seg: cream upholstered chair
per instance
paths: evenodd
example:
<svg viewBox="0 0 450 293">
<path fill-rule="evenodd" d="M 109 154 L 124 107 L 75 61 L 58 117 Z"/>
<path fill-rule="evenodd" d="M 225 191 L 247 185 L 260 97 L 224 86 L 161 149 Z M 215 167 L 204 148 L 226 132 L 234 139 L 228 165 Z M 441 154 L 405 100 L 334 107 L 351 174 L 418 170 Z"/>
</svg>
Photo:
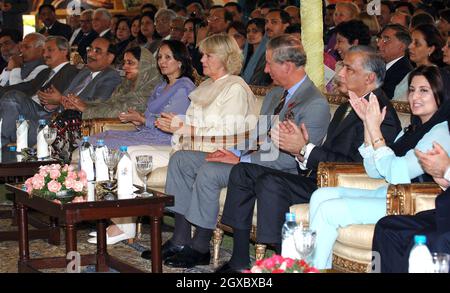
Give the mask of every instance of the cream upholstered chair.
<svg viewBox="0 0 450 293">
<path fill-rule="evenodd" d="M 333 269 L 344 272 L 371 272 L 372 250 L 372 242 L 374 229 L 375 225 L 360 225 L 350 225 L 346 227 L 338 229 L 338 236 L 333 249 Z M 434 208 L 434 200 L 437 194 L 440 193 L 440 188 L 434 183 L 418 184 L 389 185 L 386 203 L 386 215 L 414 214 L 418 212 Z M 318 176 L 318 187 L 330 187 L 337 186 L 370 189 L 374 189 L 386 183 L 382 180 L 369 178 L 365 173 L 363 165 L 359 163 L 321 163 L 319 167 Z M 309 204 L 299 204 L 291 206 L 290 210 L 295 213 L 297 217 L 303 224 L 307 226 L 309 222 Z"/>
</svg>

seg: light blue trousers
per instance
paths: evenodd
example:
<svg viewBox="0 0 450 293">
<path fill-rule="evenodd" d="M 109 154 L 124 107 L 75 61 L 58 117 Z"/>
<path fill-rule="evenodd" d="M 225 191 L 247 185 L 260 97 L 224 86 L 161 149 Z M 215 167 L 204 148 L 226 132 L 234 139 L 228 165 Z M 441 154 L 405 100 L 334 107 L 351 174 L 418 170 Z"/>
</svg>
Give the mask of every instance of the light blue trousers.
<svg viewBox="0 0 450 293">
<path fill-rule="evenodd" d="M 337 187 L 327 187 L 316 190 L 311 197 L 309 215 L 311 229 L 316 231 L 316 246 L 313 258 L 313 265 L 318 269 L 329 269 L 332 265 L 332 250 L 338 235 L 338 228 L 347 226 L 353 224 L 374 224 L 386 214 L 386 203 L 387 185 L 374 190 Z"/>
</svg>

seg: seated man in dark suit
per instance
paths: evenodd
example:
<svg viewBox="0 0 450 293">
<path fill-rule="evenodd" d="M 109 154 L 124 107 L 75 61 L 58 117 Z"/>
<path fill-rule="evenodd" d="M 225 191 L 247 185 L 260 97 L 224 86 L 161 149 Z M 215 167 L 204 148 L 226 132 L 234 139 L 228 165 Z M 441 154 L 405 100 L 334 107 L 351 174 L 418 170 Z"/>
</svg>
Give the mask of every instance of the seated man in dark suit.
<svg viewBox="0 0 450 293">
<path fill-rule="evenodd" d="M 205 262 L 210 263 L 209 243 L 216 224 L 219 211 L 219 200 L 221 188 L 226 187 L 231 168 L 240 161 L 248 162 L 297 174 L 296 160 L 291 155 L 279 151 L 267 136 L 267 131 L 273 125 L 272 114 L 281 120 L 291 119 L 297 123 L 305 123 L 311 130 L 311 140 L 318 144 L 322 142 L 329 124 L 329 106 L 326 100 L 305 72 L 306 56 L 301 45 L 300 40 L 291 35 L 282 34 L 270 40 L 266 48 L 266 72 L 270 74 L 278 86 L 268 93 L 265 98 L 261 110 L 258 130 L 260 137 L 253 137 L 254 141 L 259 142 L 263 141 L 258 149 L 239 151 L 221 150 L 211 153 L 196 151 L 178 151 L 170 158 L 166 186 L 166 192 L 176 197 L 176 203 L 174 207 L 169 209 L 176 213 L 175 232 L 173 238 L 163 246 L 163 256 L 169 256 L 168 248 L 184 246 L 183 250 L 165 260 L 165 264 L 176 267 L 191 267 Z M 196 225 L 196 233 L 191 242 L 190 236 L 191 224 Z M 173 248 L 171 254 L 175 253 Z"/>
<path fill-rule="evenodd" d="M 102 8 L 99 8 L 94 11 L 92 21 L 92 27 L 95 32 L 101 37 L 109 38 L 110 39 L 114 39 L 114 35 L 112 34 L 111 29 L 110 29 L 112 16 L 110 12 L 106 9 Z"/>
<path fill-rule="evenodd" d="M 15 93 L 6 93 L 4 97 L 0 101 L 0 118 L 3 118 L 2 133 L 2 145 L 15 140 L 15 121 L 20 113 L 24 115 L 25 119 L 30 120 L 30 130 L 28 136 L 28 140 L 32 146 L 36 141 L 36 134 L 37 124 L 39 119 L 49 119 L 52 113 L 61 106 L 63 96 L 72 95 L 78 96 L 83 100 L 87 101 L 108 99 L 121 80 L 119 73 L 110 67 L 115 57 L 115 50 L 110 40 L 102 38 L 98 38 L 93 42 L 88 54 L 88 63 L 85 69 L 76 74 L 72 73 L 65 76 L 65 82 L 64 87 L 58 87 L 51 82 L 46 89 L 38 91 L 32 98 L 23 94 L 19 96 Z M 65 57 L 67 63 L 68 41 L 57 38 L 64 50 L 59 49 Z M 46 61 L 53 57 L 52 53 L 46 53 L 45 57 Z M 56 50 L 56 48 L 51 48 L 51 50 Z"/>
<path fill-rule="evenodd" d="M 7 66 L 0 76 L 0 98 L 7 89 L 7 86 L 29 81 L 33 80 L 40 72 L 48 67 L 44 62 L 43 57 L 44 48 L 46 37 L 38 33 L 28 33 L 25 37 L 18 47 L 19 47 L 19 53 L 11 56 Z"/>
<path fill-rule="evenodd" d="M 70 26 L 57 21 L 56 16 L 56 12 L 54 6 L 48 4 L 44 4 L 39 7 L 38 14 L 39 12 L 39 19 L 44 23 L 44 27 L 38 32 L 46 36 L 54 35 L 55 36 L 60 36 L 65 37 L 68 41 L 72 33 L 72 30 Z"/>
<path fill-rule="evenodd" d="M 416 149 L 416 154 L 422 167 L 426 173 L 432 175 L 434 179 L 445 191 L 438 195 L 435 201 L 435 209 L 424 211 L 414 215 L 402 215 L 388 216 L 383 218 L 378 221 L 375 227 L 372 250 L 380 253 L 380 271 L 383 273 L 404 273 L 408 272 L 408 260 L 411 249 L 414 244 L 413 237 L 419 234 L 426 235 L 428 248 L 433 252 L 445 253 L 450 254 L 450 187 L 450 158 L 442 146 L 436 143 L 433 148 L 429 153 L 422 153 Z"/>
<path fill-rule="evenodd" d="M 2 71 L 6 68 L 11 57 L 19 54 L 19 44 L 21 40 L 19 37 L 19 33 L 17 30 L 7 29 L 3 29 L 0 33 L 0 71 Z M 3 76 L 0 76 L 0 85 L 3 78 Z"/>
<path fill-rule="evenodd" d="M 78 71 L 74 66 L 70 65 L 67 58 L 68 52 L 68 42 L 63 37 L 57 36 L 52 37 L 48 37 L 45 43 L 43 56 L 46 64 L 49 68 L 42 70 L 33 80 L 2 88 L 5 92 L 0 100 L 0 119 L 3 119 L 1 137 L 3 146 L 8 143 L 16 141 L 16 136 L 15 121 L 21 113 L 30 123 L 28 141 L 33 145 L 36 141 L 36 132 L 38 119 L 48 119 L 52 113 L 45 110 L 38 102 L 37 91 L 44 90 L 51 86 L 56 88 L 61 91 L 64 91 Z"/>
<path fill-rule="evenodd" d="M 241 270 L 249 266 L 249 239 L 254 207 L 257 200 L 257 242 L 262 243 L 274 244 L 278 254 L 281 250 L 281 229 L 284 222 L 284 217 L 290 206 L 299 203 L 308 203 L 312 193 L 317 189 L 316 174 L 319 163 L 336 161 L 349 162 L 359 162 L 363 160 L 357 149 L 364 142 L 364 126 L 348 102 L 339 106 L 335 113 L 329 126 L 326 140 L 322 146 L 308 142 L 308 130 L 305 126 L 300 127 L 290 122 L 284 123 L 272 131 L 272 136 L 275 142 L 283 150 L 296 157 L 299 167 L 305 175 L 301 176 L 287 173 L 254 164 L 241 163 L 233 167 L 229 176 L 228 189 L 221 222 L 233 228 L 233 254 L 231 260 L 216 272 L 231 272 Z M 394 109 L 380 88 L 385 74 L 385 64 L 381 57 L 375 53 L 373 49 L 365 46 L 356 46 L 349 49 L 344 59 L 344 66 L 339 75 L 344 85 L 359 97 L 367 99 L 372 91 L 377 97 L 381 107 L 387 106 L 386 116 L 381 126 L 383 134 L 388 143 L 393 141 L 400 130 L 400 122 Z"/>
<path fill-rule="evenodd" d="M 92 27 L 92 20 L 93 10 L 89 9 L 82 12 L 80 18 L 81 30 L 74 40 L 72 45 L 77 46 L 78 52 L 83 59 L 86 64 L 87 59 L 86 52 L 86 48 L 91 45 L 92 41 L 98 37 L 98 33 L 94 31 Z"/>
<path fill-rule="evenodd" d="M 409 60 L 405 55 L 406 50 L 411 42 L 411 37 L 408 30 L 400 25 L 396 24 L 388 24 L 383 29 L 377 43 L 378 49 L 380 54 L 386 62 L 386 76 L 382 88 L 387 97 L 391 100 L 394 95 L 395 88 L 403 79 L 413 68 Z"/>
</svg>

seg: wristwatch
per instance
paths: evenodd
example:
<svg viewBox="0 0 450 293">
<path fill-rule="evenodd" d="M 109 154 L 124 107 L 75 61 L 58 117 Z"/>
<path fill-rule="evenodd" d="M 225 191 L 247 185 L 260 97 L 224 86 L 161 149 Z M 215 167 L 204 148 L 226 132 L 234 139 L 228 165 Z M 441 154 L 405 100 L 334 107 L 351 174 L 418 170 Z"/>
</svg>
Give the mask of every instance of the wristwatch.
<svg viewBox="0 0 450 293">
<path fill-rule="evenodd" d="M 307 144 L 305 144 L 300 150 L 299 155 L 303 157 L 306 155 L 307 148 Z"/>
</svg>

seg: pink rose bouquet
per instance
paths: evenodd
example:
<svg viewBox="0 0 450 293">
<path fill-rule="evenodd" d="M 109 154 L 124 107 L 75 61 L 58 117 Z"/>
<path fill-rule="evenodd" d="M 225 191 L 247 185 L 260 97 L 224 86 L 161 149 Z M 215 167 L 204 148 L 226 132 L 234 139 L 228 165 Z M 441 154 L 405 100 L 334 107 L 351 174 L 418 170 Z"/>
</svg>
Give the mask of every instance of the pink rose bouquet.
<svg viewBox="0 0 450 293">
<path fill-rule="evenodd" d="M 255 265 L 249 270 L 243 271 L 246 273 L 318 273 L 319 271 L 315 268 L 311 266 L 303 260 L 296 260 L 289 258 L 284 258 L 279 255 L 273 255 L 272 257 L 261 260 L 256 261 Z"/>
<path fill-rule="evenodd" d="M 51 165 L 40 166 L 39 171 L 33 177 L 29 178 L 25 181 L 25 185 L 26 191 L 30 194 L 61 202 L 66 202 L 71 200 L 77 196 L 82 196 L 87 186 L 87 180 L 85 172 L 83 170 L 76 172 L 72 166 L 66 165 L 62 166 L 58 164 L 53 164 Z"/>
</svg>

